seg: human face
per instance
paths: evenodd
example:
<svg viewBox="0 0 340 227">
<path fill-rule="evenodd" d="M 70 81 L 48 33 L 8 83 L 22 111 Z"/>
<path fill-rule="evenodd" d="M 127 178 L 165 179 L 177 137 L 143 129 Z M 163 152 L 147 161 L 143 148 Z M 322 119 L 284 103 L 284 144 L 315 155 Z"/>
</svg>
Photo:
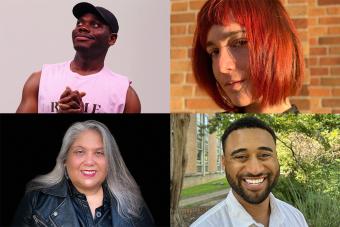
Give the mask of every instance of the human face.
<svg viewBox="0 0 340 227">
<path fill-rule="evenodd" d="M 223 159 L 227 179 L 233 191 L 236 192 L 236 197 L 250 204 L 258 204 L 264 201 L 268 196 L 270 192 L 277 182 L 279 175 L 279 165 L 276 152 L 276 146 L 270 133 L 265 130 L 257 128 L 247 128 L 236 130 L 230 133 L 225 142 L 225 152 Z"/>
<path fill-rule="evenodd" d="M 76 26 L 72 33 L 73 45 L 76 50 L 85 50 L 92 49 L 92 51 L 100 51 L 100 52 L 104 51 L 106 52 L 109 47 L 114 44 L 116 40 L 116 36 L 110 31 L 109 27 L 100 20 L 97 16 L 90 13 L 87 13 L 80 17 L 77 22 Z"/>
<path fill-rule="evenodd" d="M 249 78 L 249 57 L 247 41 L 245 33 L 245 28 L 236 22 L 231 22 L 228 26 L 214 25 L 210 28 L 207 37 L 206 50 L 212 60 L 212 67 L 215 78 L 219 86 L 219 91 L 222 97 L 226 96 L 234 106 L 241 107 L 247 106 L 253 103 L 251 92 L 251 82 Z"/>
<path fill-rule="evenodd" d="M 68 175 L 71 181 L 78 191 L 84 193 L 98 190 L 106 178 L 108 170 L 108 166 L 106 157 L 104 151 L 103 144 L 101 136 L 97 131 L 89 129 L 84 131 L 79 134 L 73 143 L 68 152 L 67 158 L 65 163 Z"/>
</svg>

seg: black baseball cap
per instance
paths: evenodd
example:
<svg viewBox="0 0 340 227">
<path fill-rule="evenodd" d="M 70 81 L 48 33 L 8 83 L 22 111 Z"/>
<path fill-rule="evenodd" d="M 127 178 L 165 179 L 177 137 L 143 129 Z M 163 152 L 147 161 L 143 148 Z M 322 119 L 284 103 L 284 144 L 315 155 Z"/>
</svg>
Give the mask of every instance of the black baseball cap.
<svg viewBox="0 0 340 227">
<path fill-rule="evenodd" d="M 113 34 L 114 33 L 118 33 L 119 27 L 118 22 L 115 16 L 108 10 L 102 7 L 92 5 L 92 4 L 86 2 L 82 2 L 80 3 L 79 3 L 74 6 L 72 11 L 74 16 L 78 19 L 82 16 L 87 13 L 91 13 L 97 16 L 103 20 L 110 28 Z"/>
</svg>

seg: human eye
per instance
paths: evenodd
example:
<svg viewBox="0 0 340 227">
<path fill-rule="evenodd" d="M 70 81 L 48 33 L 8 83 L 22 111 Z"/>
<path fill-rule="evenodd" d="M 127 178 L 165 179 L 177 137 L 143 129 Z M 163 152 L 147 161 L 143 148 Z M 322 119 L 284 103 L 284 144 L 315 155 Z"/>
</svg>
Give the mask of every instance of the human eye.
<svg viewBox="0 0 340 227">
<path fill-rule="evenodd" d="M 232 41 L 230 45 L 230 47 L 234 48 L 238 48 L 247 46 L 248 42 L 248 40 L 243 38 L 241 39 L 237 39 Z"/>
<path fill-rule="evenodd" d="M 233 159 L 240 161 L 245 161 L 247 158 L 247 156 L 242 154 L 238 155 L 233 156 Z"/>
<path fill-rule="evenodd" d="M 91 24 L 93 28 L 97 28 L 101 27 L 101 24 L 98 22 L 94 22 Z"/>
<path fill-rule="evenodd" d="M 77 149 L 73 150 L 73 153 L 77 155 L 81 155 L 85 153 L 86 152 L 82 149 Z"/>
<path fill-rule="evenodd" d="M 267 153 L 262 153 L 257 156 L 262 159 L 266 159 L 272 156 L 271 154 Z"/>
<path fill-rule="evenodd" d="M 83 22 L 82 24 L 82 21 L 78 20 L 76 23 L 76 26 L 82 26 Z"/>
<path fill-rule="evenodd" d="M 219 49 L 218 48 L 215 48 L 208 50 L 208 55 L 212 58 L 216 57 L 216 55 L 217 57 L 219 53 Z"/>
<path fill-rule="evenodd" d="M 104 151 L 96 151 L 95 155 L 96 153 L 96 156 L 104 156 Z"/>
</svg>

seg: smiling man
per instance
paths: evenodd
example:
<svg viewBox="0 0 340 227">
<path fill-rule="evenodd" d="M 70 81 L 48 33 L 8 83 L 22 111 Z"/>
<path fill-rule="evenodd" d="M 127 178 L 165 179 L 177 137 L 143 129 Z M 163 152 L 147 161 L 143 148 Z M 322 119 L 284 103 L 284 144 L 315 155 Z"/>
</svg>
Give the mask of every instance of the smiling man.
<svg viewBox="0 0 340 227">
<path fill-rule="evenodd" d="M 234 122 L 226 129 L 222 137 L 223 159 L 227 179 L 231 188 L 227 198 L 212 208 L 191 225 L 193 227 L 218 226 L 228 226 L 241 227 L 245 226 L 260 227 L 266 226 L 274 227 L 289 226 L 293 227 L 304 226 L 308 226 L 302 213 L 292 206 L 280 200 L 275 198 L 271 191 L 276 184 L 280 174 L 280 169 L 276 151 L 276 136 L 273 130 L 261 120 L 253 117 L 245 117 Z"/>
<path fill-rule="evenodd" d="M 109 47 L 115 44 L 119 27 L 116 17 L 109 11 L 102 7 L 96 7 L 89 3 L 83 2 L 74 6 L 73 13 L 77 20 L 76 26 L 72 33 L 73 46 L 76 51 L 74 59 L 63 63 L 44 65 L 41 71 L 33 73 L 28 79 L 24 85 L 21 102 L 16 113 L 124 113 L 133 113 L 141 111 L 140 102 L 138 96 L 134 90 L 130 85 L 130 81 L 127 77 L 114 73 L 103 65 Z"/>
</svg>

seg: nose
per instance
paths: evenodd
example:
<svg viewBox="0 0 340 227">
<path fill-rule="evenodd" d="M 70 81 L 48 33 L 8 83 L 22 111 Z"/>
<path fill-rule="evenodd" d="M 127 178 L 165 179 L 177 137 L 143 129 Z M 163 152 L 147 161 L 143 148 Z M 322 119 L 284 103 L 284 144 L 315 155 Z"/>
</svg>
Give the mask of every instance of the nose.
<svg viewBox="0 0 340 227">
<path fill-rule="evenodd" d="M 258 158 L 254 157 L 251 157 L 246 164 L 246 169 L 245 167 L 246 172 L 255 176 L 262 174 L 263 174 L 265 169 L 263 163 Z"/>
<path fill-rule="evenodd" d="M 78 29 L 79 32 L 89 32 L 89 30 L 85 24 L 83 24 L 79 26 Z"/>
<path fill-rule="evenodd" d="M 222 48 L 220 51 L 218 62 L 218 68 L 221 74 L 222 73 L 228 73 L 233 70 L 235 69 L 235 60 L 233 56 L 228 48 L 229 47 L 224 47 L 226 48 Z"/>
<path fill-rule="evenodd" d="M 84 164 L 89 166 L 94 165 L 95 161 L 94 158 L 95 158 L 93 154 L 89 153 L 87 154 L 86 154 L 84 162 Z"/>
</svg>

